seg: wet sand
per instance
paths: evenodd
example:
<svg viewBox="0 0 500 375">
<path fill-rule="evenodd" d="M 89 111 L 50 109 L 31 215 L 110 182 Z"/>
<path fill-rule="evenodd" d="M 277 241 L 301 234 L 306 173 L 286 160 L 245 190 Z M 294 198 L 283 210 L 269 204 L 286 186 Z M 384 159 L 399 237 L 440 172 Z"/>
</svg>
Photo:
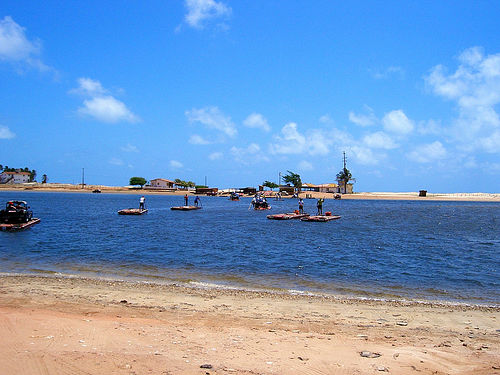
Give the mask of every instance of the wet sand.
<svg viewBox="0 0 500 375">
<path fill-rule="evenodd" d="M 0 281 L 0 370 L 2 375 L 43 374 L 352 374 L 500 374 L 500 308 L 432 303 L 417 303 L 339 299 L 332 297 L 309 296 L 233 290 L 191 288 L 183 286 L 75 278 L 27 276 L 1 276 Z"/>
</svg>

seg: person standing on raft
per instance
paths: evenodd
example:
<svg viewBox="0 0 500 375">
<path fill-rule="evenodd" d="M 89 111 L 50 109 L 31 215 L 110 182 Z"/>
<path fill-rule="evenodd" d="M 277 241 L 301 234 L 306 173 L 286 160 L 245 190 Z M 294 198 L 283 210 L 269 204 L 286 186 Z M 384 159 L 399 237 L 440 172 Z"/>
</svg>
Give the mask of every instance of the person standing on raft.
<svg viewBox="0 0 500 375">
<path fill-rule="evenodd" d="M 140 209 L 144 210 L 145 208 L 145 197 L 143 196 L 140 197 L 139 205 L 139 209 Z"/>
<path fill-rule="evenodd" d="M 317 215 L 323 215 L 323 204 L 324 200 L 323 198 L 319 198 L 317 202 Z"/>
<path fill-rule="evenodd" d="M 194 202 L 194 203 L 197 208 L 200 202 L 201 204 L 200 198 L 197 196 L 196 195 Z"/>
<path fill-rule="evenodd" d="M 185 205 L 186 206 L 188 206 L 188 197 L 187 192 L 184 197 Z"/>
<path fill-rule="evenodd" d="M 304 209 L 304 203 L 301 197 L 298 202 L 299 212 L 301 214 L 305 213 L 304 212 L 303 207 Z"/>
</svg>

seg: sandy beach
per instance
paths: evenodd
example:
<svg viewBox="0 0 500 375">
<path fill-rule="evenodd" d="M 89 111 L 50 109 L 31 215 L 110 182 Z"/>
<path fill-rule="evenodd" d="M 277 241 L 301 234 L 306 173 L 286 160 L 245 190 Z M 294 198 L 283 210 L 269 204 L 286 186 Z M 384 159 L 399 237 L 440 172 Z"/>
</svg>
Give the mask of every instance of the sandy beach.
<svg viewBox="0 0 500 375">
<path fill-rule="evenodd" d="M 82 190 L 81 185 L 61 184 L 19 184 L 17 185 L 0 185 L 0 192 L 5 191 L 17 192 L 22 193 L 23 191 L 44 192 L 56 192 L 83 193 L 87 194 L 92 193 L 93 190 L 98 189 L 103 193 L 148 195 L 175 195 L 180 196 L 186 194 L 186 191 L 181 190 L 173 191 L 167 191 L 124 187 L 97 185 L 88 185 Z M 420 197 L 418 192 L 356 192 L 352 194 L 343 194 L 341 199 L 380 200 L 398 200 L 441 201 L 468 201 L 491 202 L 500 202 L 500 193 L 436 193 L 428 192 L 426 197 Z M 327 199 L 334 199 L 334 194 L 317 192 L 301 191 L 300 197 L 305 198 L 309 196 L 314 199 L 322 198 Z M 194 195 L 194 192 L 188 192 L 189 195 Z M 269 192 L 273 195 L 276 192 Z M 285 196 L 282 198 L 291 198 Z"/>
<path fill-rule="evenodd" d="M 352 300 L 325 297 L 215 289 L 200 289 L 183 286 L 74 278 L 5 275 L 0 278 L 0 367 L 2 375 L 43 374 L 352 374 L 392 373 L 397 374 L 500 374 L 500 307 Z"/>
</svg>

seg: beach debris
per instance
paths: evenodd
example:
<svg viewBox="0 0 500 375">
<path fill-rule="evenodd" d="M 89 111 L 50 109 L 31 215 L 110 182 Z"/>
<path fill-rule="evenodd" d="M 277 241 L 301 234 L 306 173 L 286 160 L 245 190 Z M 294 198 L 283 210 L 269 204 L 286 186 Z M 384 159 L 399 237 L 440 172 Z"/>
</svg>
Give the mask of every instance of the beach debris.
<svg viewBox="0 0 500 375">
<path fill-rule="evenodd" d="M 377 371 L 386 372 L 388 372 L 389 371 L 387 367 L 383 366 L 378 366 L 377 369 Z"/>
<path fill-rule="evenodd" d="M 393 359 L 397 359 L 398 358 L 400 354 L 398 353 L 394 353 L 393 355 Z"/>
<path fill-rule="evenodd" d="M 123 299 L 125 300 L 121 300 L 120 303 L 124 304 L 128 303 L 127 300 Z"/>
<path fill-rule="evenodd" d="M 400 321 L 396 322 L 397 325 L 402 326 L 407 326 L 408 324 L 408 322 L 404 321 Z"/>
<path fill-rule="evenodd" d="M 309 359 L 310 358 L 306 358 L 299 356 L 296 358 L 302 361 L 308 361 Z"/>
<path fill-rule="evenodd" d="M 357 337 L 363 339 L 367 340 L 368 339 L 368 335 L 362 334 L 358 334 Z"/>
<path fill-rule="evenodd" d="M 441 343 L 437 346 L 440 347 L 451 347 L 451 342 L 447 341 L 445 341 Z"/>
<path fill-rule="evenodd" d="M 366 351 L 361 351 L 360 354 L 361 357 L 370 358 L 377 358 L 381 356 L 381 354 L 376 352 Z"/>
<path fill-rule="evenodd" d="M 211 369 L 214 367 L 210 364 L 203 364 L 199 366 L 201 367 L 199 368 L 207 369 Z"/>
</svg>

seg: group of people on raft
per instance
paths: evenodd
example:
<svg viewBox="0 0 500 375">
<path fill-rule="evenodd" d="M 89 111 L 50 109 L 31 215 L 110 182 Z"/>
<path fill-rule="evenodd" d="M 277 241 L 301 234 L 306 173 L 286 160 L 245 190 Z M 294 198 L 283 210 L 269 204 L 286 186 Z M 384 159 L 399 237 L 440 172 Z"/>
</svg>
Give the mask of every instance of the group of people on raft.
<svg viewBox="0 0 500 375">
<path fill-rule="evenodd" d="M 269 205 L 265 196 L 264 196 L 259 193 L 257 193 L 253 198 L 251 202 L 251 206 L 255 209 L 268 209 L 269 207 Z"/>
<path fill-rule="evenodd" d="M 317 201 L 316 205 L 317 209 L 317 214 L 318 216 L 322 216 L 323 214 L 323 206 L 324 198 L 319 198 Z M 299 198 L 298 202 L 299 214 L 304 214 L 304 202 L 302 198 Z"/>
</svg>

